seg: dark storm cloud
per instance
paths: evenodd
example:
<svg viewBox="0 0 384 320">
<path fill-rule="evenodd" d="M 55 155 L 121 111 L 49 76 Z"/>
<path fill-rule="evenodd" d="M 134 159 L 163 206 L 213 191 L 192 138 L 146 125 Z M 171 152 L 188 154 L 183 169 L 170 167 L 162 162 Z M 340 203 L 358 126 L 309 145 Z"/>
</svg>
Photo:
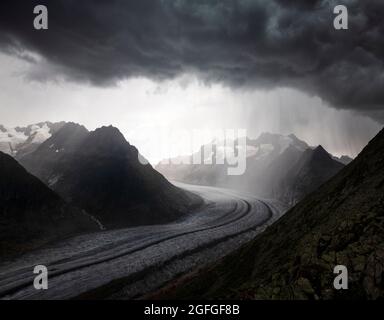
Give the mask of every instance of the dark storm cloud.
<svg viewBox="0 0 384 320">
<path fill-rule="evenodd" d="M 384 22 L 384 2 L 380 0 L 357 1 L 305 0 L 157 0 L 126 1 L 122 0 L 84 0 L 80 1 L 68 0 L 41 1 L 23 0 L 2 0 L 0 6 L 1 11 L 0 28 L 0 44 L 2 49 L 29 57 L 22 50 L 37 52 L 48 60 L 49 64 L 44 64 L 44 70 L 34 69 L 33 76 L 39 78 L 54 77 L 59 74 L 78 81 L 90 81 L 95 84 L 106 85 L 126 77 L 145 76 L 156 79 L 168 79 L 185 72 L 197 72 L 205 81 L 219 81 L 235 87 L 264 87 L 289 86 L 320 96 L 336 107 L 353 109 L 383 120 L 384 92 Z M 49 31 L 36 31 L 32 28 L 33 8 L 35 4 L 47 4 L 49 11 Z M 333 27 L 333 7 L 337 4 L 347 4 L 350 14 L 348 31 L 336 31 Z"/>
</svg>

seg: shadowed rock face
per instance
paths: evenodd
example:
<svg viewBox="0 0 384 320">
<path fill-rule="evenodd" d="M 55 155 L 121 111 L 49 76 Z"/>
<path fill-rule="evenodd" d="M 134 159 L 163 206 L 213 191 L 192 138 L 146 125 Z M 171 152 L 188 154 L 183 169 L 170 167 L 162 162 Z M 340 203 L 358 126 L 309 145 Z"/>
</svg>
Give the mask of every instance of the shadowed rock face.
<svg viewBox="0 0 384 320">
<path fill-rule="evenodd" d="M 21 160 L 23 165 L 31 172 L 40 178 L 65 199 L 95 216 L 108 228 L 116 228 L 135 225 L 164 223 L 178 218 L 199 203 L 198 198 L 173 186 L 160 174 L 148 164 L 144 165 L 139 160 L 140 156 L 137 149 L 128 143 L 118 129 L 111 127 L 103 127 L 92 132 L 88 132 L 85 128 L 75 124 L 68 124 L 44 143 L 34 152 Z"/>
<path fill-rule="evenodd" d="M 320 186 L 331 178 L 345 166 L 339 162 L 334 160 L 324 149 L 322 146 L 319 146 L 313 150 L 308 148 L 286 173 L 276 186 L 277 194 L 279 198 L 290 205 L 294 205 L 306 195 L 317 189 Z"/>
<path fill-rule="evenodd" d="M 38 179 L 30 174 L 22 167 L 10 156 L 0 152 L 0 256 L 22 252 L 54 239 L 82 232 L 97 230 L 97 225 L 79 210 L 68 205 L 54 192 L 47 187 Z"/>
<path fill-rule="evenodd" d="M 356 159 L 333 178 L 298 204 L 252 242 L 208 270 L 204 270 L 167 294 L 167 298 L 219 298 L 272 299 L 376 299 L 384 297 L 384 139 L 384 130 L 375 137 Z M 349 273 L 349 289 L 338 291 L 333 288 L 334 275 L 333 270 L 336 265 L 346 265 Z"/>
</svg>

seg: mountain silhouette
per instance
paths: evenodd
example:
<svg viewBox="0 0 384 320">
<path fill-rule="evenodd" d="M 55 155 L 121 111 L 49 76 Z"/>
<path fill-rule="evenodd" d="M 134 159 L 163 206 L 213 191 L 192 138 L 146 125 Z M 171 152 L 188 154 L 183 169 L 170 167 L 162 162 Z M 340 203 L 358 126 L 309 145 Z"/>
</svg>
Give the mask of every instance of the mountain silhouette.
<svg viewBox="0 0 384 320">
<path fill-rule="evenodd" d="M 294 205 L 306 195 L 318 188 L 321 184 L 328 180 L 341 170 L 344 166 L 343 164 L 333 159 L 329 153 L 321 146 L 319 146 L 312 150 L 313 149 L 308 148 L 282 178 L 279 185 L 278 190 L 279 197 L 285 202 L 291 205 Z"/>
<path fill-rule="evenodd" d="M 142 157 L 136 148 L 128 143 L 118 129 L 111 126 L 99 128 L 89 133 L 83 126 L 71 123 L 65 126 L 44 143 L 33 153 L 21 159 L 21 163 L 32 173 L 38 177 L 69 202 L 83 209 L 88 213 L 95 216 L 108 228 L 116 228 L 137 225 L 165 223 L 177 219 L 201 202 L 197 197 L 178 188 L 169 183 L 162 175 L 153 169 L 151 165 L 142 163 Z"/>
</svg>

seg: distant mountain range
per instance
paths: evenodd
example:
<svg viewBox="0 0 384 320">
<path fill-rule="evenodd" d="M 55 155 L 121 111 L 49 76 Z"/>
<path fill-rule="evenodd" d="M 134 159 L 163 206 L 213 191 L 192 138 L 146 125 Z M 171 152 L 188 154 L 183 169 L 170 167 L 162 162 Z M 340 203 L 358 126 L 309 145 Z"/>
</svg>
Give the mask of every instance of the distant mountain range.
<svg viewBox="0 0 384 320">
<path fill-rule="evenodd" d="M 340 157 L 334 156 L 332 156 L 333 159 L 345 165 L 347 165 L 353 161 L 353 159 L 351 157 L 344 155 Z"/>
<path fill-rule="evenodd" d="M 39 178 L 67 201 L 94 216 L 107 228 L 118 228 L 135 225 L 154 224 L 169 222 L 178 218 L 201 203 L 199 198 L 172 185 L 149 164 L 143 164 L 138 160 L 141 156 L 136 148 L 128 143 L 118 129 L 111 127 L 103 127 L 91 132 L 84 127 L 74 123 L 67 123 L 43 143 L 34 151 L 19 158 L 20 163 L 30 172 Z"/>
<path fill-rule="evenodd" d="M 36 124 L 35 124 L 24 127 L 16 127 L 14 128 L 6 127 L 0 124 L 0 151 L 11 155 L 17 157 L 21 157 L 24 155 L 34 151 L 40 144 L 47 140 L 50 136 L 58 131 L 66 122 L 51 123 L 53 122 L 41 122 Z"/>
<path fill-rule="evenodd" d="M 356 159 L 329 181 L 299 203 L 274 224 L 248 244 L 224 259 L 216 265 L 193 274 L 178 283 L 176 287 L 163 290 L 161 294 L 170 299 L 178 298 L 187 299 L 214 299 L 218 298 L 231 299 L 384 299 L 384 129 L 369 143 Z M 336 275 L 333 271 L 336 265 L 343 265 L 347 267 L 349 284 L 347 290 L 337 290 L 332 286 Z M 329 161 L 323 150 L 318 150 L 319 161 Z"/>
<path fill-rule="evenodd" d="M 307 194 L 314 190 L 338 172 L 350 159 L 346 156 L 339 158 L 333 156 L 327 152 L 320 146 L 316 148 L 310 148 L 307 143 L 299 139 L 293 134 L 286 136 L 268 133 L 263 133 L 256 139 L 246 139 L 246 172 L 240 176 L 229 176 L 227 172 L 228 164 L 179 164 L 183 160 L 192 162 L 192 159 L 204 158 L 205 146 L 202 146 L 197 154 L 177 159 L 166 159 L 158 164 L 155 168 L 169 179 L 194 184 L 226 187 L 246 191 L 262 197 L 278 199 L 289 205 L 295 204 Z M 213 158 L 216 158 L 217 154 L 226 152 L 221 144 L 213 143 Z"/>
</svg>

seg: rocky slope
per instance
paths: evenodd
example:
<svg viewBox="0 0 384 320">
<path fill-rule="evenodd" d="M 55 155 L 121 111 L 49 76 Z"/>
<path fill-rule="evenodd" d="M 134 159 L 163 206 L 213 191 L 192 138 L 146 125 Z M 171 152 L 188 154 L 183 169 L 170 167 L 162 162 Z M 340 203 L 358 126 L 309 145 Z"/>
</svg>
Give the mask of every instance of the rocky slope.
<svg viewBox="0 0 384 320">
<path fill-rule="evenodd" d="M 290 205 L 294 205 L 304 197 L 304 195 L 311 193 L 341 170 L 344 166 L 343 164 L 333 159 L 330 154 L 326 152 L 322 146 L 318 146 L 317 148 L 313 149 L 308 148 L 294 163 L 286 172 L 282 174 L 280 179 L 275 182 L 274 191 L 279 199 Z"/>
<path fill-rule="evenodd" d="M 91 132 L 82 126 L 72 123 L 68 123 L 59 131 L 46 141 L 34 152 L 22 158 L 21 163 L 32 173 L 38 177 L 66 200 L 98 218 L 106 228 L 116 228 L 137 225 L 164 223 L 176 219 L 200 204 L 200 199 L 189 193 L 185 192 L 171 184 L 148 164 L 142 164 L 139 160 L 141 156 L 136 148 L 128 143 L 118 129 L 111 127 L 103 127 Z"/>
<path fill-rule="evenodd" d="M 178 283 L 176 287 L 169 287 L 160 292 L 160 297 L 175 298 L 222 298 L 245 299 L 384 299 L 384 130 L 373 139 L 357 158 L 327 183 L 303 200 L 253 241 L 208 270 L 201 270 Z M 346 265 L 349 273 L 349 289 L 337 291 L 333 287 L 335 265 Z"/>
<path fill-rule="evenodd" d="M 10 156 L 0 152 L 0 257 L 10 254 L 20 253 L 52 240 L 82 232 L 97 230 L 97 225 L 87 216 L 79 210 L 68 205 L 55 193 L 47 187 L 38 179 L 30 174 Z"/>
</svg>

